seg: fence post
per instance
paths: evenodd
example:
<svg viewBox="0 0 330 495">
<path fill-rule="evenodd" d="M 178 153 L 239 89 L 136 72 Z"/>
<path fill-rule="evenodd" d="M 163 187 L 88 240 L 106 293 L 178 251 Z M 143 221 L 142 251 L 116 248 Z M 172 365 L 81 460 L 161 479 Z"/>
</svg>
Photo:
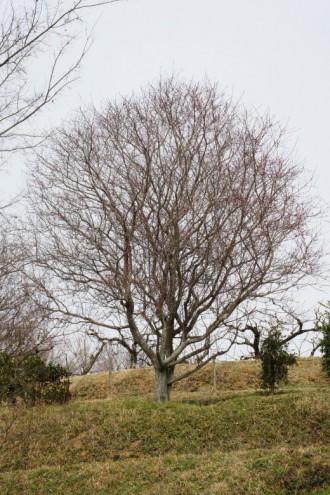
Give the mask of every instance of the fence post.
<svg viewBox="0 0 330 495">
<path fill-rule="evenodd" d="M 212 361 L 212 367 L 213 385 L 213 389 L 216 390 L 217 388 L 217 372 L 216 365 L 216 361 L 215 357 Z"/>
<path fill-rule="evenodd" d="M 113 368 L 113 360 L 111 356 L 110 355 L 108 362 L 109 371 L 108 384 L 108 391 L 110 396 L 112 394 L 113 386 L 113 374 L 112 376 Z"/>
</svg>

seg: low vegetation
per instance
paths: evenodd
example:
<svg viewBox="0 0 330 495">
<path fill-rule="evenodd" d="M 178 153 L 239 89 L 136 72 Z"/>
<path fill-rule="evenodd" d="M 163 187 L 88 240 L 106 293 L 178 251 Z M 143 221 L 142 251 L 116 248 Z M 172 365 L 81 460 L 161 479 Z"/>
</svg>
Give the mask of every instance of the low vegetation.
<svg viewBox="0 0 330 495">
<path fill-rule="evenodd" d="M 58 365 L 50 364 L 46 364 L 40 356 L 36 354 L 27 354 L 20 360 L 14 359 L 8 354 L 4 352 L 0 353 L 0 404 L 5 401 L 8 404 L 16 404 L 18 399 L 31 406 L 42 403 L 50 404 L 55 403 L 63 404 L 70 399 L 69 384 L 69 374 L 67 370 Z"/>
<path fill-rule="evenodd" d="M 322 358 L 322 366 L 323 370 L 329 379 L 330 379 L 330 323 L 329 316 L 326 321 L 323 323 L 322 328 L 322 338 L 320 347 L 323 355 Z"/>
<path fill-rule="evenodd" d="M 288 352 L 288 343 L 283 343 L 281 336 L 283 335 L 279 329 L 273 329 L 265 339 L 261 347 L 260 360 L 261 358 L 261 384 L 262 388 L 269 391 L 274 394 L 277 386 L 281 383 L 288 383 L 288 374 L 289 366 L 295 365 L 297 361 L 294 354 Z"/>
<path fill-rule="evenodd" d="M 72 386 L 73 401 L 63 406 L 40 406 L 32 408 L 6 407 L 0 411 L 2 436 L 0 446 L 0 493 L 5 495 L 88 494 L 104 495 L 145 494 L 149 495 L 238 494 L 287 495 L 292 494 L 330 494 L 330 389 L 321 372 L 320 358 L 298 359 L 298 365 L 290 369 L 290 384 L 272 396 L 254 388 L 258 374 L 258 363 L 252 362 L 219 363 L 217 369 L 217 389 L 212 389 L 213 367 L 202 370 L 185 381 L 178 383 L 173 393 L 173 401 L 165 404 L 154 403 L 151 399 L 152 384 L 150 370 L 135 370 L 113 373 L 113 394 L 100 400 L 98 388 L 107 393 L 107 374 L 99 374 L 76 379 Z"/>
</svg>

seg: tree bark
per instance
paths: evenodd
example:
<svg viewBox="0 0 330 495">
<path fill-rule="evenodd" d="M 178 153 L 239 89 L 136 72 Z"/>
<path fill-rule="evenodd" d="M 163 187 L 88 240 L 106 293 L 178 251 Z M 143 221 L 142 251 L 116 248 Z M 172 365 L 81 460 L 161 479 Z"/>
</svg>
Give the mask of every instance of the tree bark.
<svg viewBox="0 0 330 495">
<path fill-rule="evenodd" d="M 171 383 L 172 377 L 173 379 L 174 369 L 172 368 L 167 368 L 163 369 L 155 368 L 155 376 L 154 397 L 155 401 L 160 402 L 165 402 L 169 401 L 172 384 Z"/>
</svg>

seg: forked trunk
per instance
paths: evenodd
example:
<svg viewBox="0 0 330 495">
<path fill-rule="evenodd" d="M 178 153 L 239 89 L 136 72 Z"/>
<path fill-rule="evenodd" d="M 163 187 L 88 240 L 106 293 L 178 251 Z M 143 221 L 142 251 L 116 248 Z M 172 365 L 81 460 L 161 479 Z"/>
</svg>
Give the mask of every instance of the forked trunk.
<svg viewBox="0 0 330 495">
<path fill-rule="evenodd" d="M 155 376 L 154 397 L 155 401 L 160 402 L 165 402 L 169 401 L 170 397 L 170 393 L 172 385 L 170 383 L 173 377 L 174 370 L 171 368 L 159 369 L 155 368 Z"/>
</svg>

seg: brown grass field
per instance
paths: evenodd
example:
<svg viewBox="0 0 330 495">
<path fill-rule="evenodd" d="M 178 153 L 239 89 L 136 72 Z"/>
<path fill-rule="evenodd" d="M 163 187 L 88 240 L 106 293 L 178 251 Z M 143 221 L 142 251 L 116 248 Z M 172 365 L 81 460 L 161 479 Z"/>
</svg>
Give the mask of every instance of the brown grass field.
<svg viewBox="0 0 330 495">
<path fill-rule="evenodd" d="M 171 397 L 172 400 L 179 400 L 183 397 L 189 397 L 193 394 L 211 396 L 227 392 L 251 390 L 256 390 L 259 386 L 260 363 L 253 360 L 225 361 L 216 363 L 216 390 L 213 386 L 213 365 L 209 364 L 185 379 L 174 384 Z M 153 392 L 154 374 L 151 368 L 135 369 L 112 372 L 112 390 L 111 397 L 137 397 L 152 398 Z M 71 388 L 73 400 L 92 399 L 104 399 L 109 397 L 109 373 L 96 373 L 85 376 L 73 378 Z M 316 384 L 326 384 L 327 380 L 321 369 L 321 362 L 319 358 L 303 358 L 298 360 L 298 364 L 289 370 L 289 383 L 293 386 L 306 386 Z M 177 367 L 176 375 L 182 374 L 192 368 L 192 365 L 182 365 Z"/>
<path fill-rule="evenodd" d="M 153 373 L 151 369 L 115 371 L 112 376 L 113 386 L 109 395 L 107 372 L 73 378 L 71 387 L 73 400 L 65 406 L 11 407 L 0 407 L 0 495 L 134 495 L 223 495 L 227 494 L 266 495 L 330 495 L 330 384 L 322 374 L 319 358 L 300 359 L 290 372 L 289 383 L 271 397 L 258 389 L 259 364 L 253 361 L 219 362 L 216 369 L 217 383 L 214 389 L 212 364 L 174 386 L 171 403 L 157 404 L 152 401 Z"/>
</svg>

